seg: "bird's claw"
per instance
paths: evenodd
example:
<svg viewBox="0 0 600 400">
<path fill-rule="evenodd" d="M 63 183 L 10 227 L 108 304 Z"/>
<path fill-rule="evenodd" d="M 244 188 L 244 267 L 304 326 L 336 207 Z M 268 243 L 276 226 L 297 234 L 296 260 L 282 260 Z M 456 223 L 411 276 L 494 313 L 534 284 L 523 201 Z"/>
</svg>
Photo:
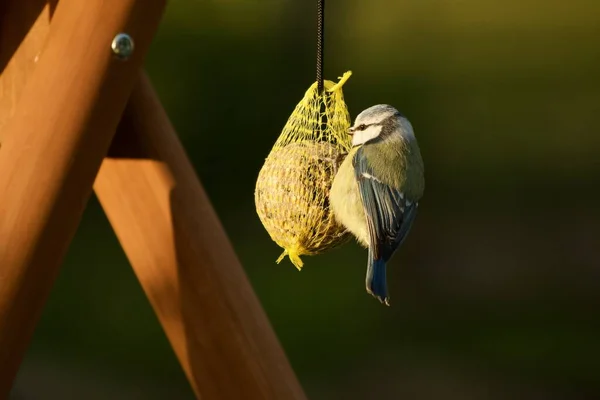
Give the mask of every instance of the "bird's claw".
<svg viewBox="0 0 600 400">
<path fill-rule="evenodd" d="M 372 296 L 378 300 L 383 304 L 387 306 L 391 306 L 390 302 L 390 298 L 389 296 L 385 297 L 382 297 L 375 294 L 369 289 L 367 289 L 367 292 Z"/>
</svg>

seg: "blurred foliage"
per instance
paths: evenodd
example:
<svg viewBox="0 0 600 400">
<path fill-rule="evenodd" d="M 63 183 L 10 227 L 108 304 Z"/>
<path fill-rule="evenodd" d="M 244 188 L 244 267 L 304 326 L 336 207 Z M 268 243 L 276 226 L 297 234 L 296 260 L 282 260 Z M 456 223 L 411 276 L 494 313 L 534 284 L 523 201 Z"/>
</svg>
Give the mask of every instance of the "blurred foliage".
<svg viewBox="0 0 600 400">
<path fill-rule="evenodd" d="M 305 269 L 299 273 L 288 261 L 275 265 L 280 250 L 263 229 L 254 210 L 253 191 L 258 171 L 292 109 L 315 78 L 315 4 L 296 0 L 172 0 L 147 60 L 147 69 L 310 399 L 432 398 L 588 398 L 600 392 L 600 329 L 596 322 L 600 300 L 599 224 L 600 140 L 596 121 L 600 113 L 600 4 L 595 0 L 446 1 L 442 0 L 328 0 L 327 5 L 325 78 L 334 80 L 349 68 L 354 74 L 343 89 L 352 116 L 374 103 L 391 103 L 410 118 L 418 136 L 426 166 L 427 186 L 415 227 L 389 268 L 392 308 L 383 307 L 367 295 L 363 287 L 367 253 L 354 244 L 305 260 Z M 193 398 L 177 361 L 97 201 L 92 199 L 40 322 L 16 388 L 25 392 L 37 381 L 36 367 L 42 359 L 50 368 L 91 368 L 101 384 L 136 385 L 140 398 Z M 66 376 L 62 385 L 74 390 Z"/>
</svg>

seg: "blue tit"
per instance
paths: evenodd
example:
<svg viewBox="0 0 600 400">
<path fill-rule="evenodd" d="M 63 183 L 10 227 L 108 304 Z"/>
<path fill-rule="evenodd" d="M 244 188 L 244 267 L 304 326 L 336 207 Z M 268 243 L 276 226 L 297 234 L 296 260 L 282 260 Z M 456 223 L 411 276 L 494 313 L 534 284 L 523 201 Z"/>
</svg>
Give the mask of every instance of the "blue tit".
<svg viewBox="0 0 600 400">
<path fill-rule="evenodd" d="M 335 218 L 351 232 L 360 244 L 368 249 L 368 259 L 366 279 L 366 290 L 381 302 L 389 306 L 389 298 L 386 279 L 386 264 L 403 242 L 408 234 L 416 215 L 419 201 L 424 193 L 424 166 L 419 147 L 409 120 L 393 107 L 389 105 L 375 105 L 361 112 L 349 132 L 352 137 L 352 148 L 340 166 L 334 179 L 330 193 L 330 204 Z"/>
</svg>

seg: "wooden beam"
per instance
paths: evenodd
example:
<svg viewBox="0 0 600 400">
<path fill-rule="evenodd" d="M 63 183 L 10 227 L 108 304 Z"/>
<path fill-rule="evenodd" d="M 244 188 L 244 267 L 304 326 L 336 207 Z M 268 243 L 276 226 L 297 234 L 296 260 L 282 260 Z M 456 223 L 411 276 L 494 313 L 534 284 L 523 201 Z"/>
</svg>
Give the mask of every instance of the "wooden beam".
<svg viewBox="0 0 600 400">
<path fill-rule="evenodd" d="M 305 395 L 251 286 L 228 238 L 147 76 L 142 76 L 132 95 L 112 145 L 109 158 L 104 161 L 94 186 L 97 195 L 146 293 L 198 398 L 209 400 L 226 399 L 267 400 L 271 399 L 304 400 Z"/>
<path fill-rule="evenodd" d="M 35 326 L 91 192 L 94 179 L 109 145 L 165 6 L 165 0 L 61 0 L 55 11 L 45 47 L 21 95 L 14 113 L 4 127 L 4 135 L 0 156 L 0 399 L 6 398 Z M 128 32 L 135 39 L 135 52 L 128 61 L 116 60 L 111 51 L 111 40 L 120 31 Z"/>
</svg>

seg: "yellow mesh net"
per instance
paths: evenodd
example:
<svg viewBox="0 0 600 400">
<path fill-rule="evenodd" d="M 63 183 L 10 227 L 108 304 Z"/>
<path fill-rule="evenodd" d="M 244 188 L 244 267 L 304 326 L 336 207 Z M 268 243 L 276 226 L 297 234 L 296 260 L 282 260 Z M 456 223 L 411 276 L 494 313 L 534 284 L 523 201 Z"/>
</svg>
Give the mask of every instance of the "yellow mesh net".
<svg viewBox="0 0 600 400">
<path fill-rule="evenodd" d="M 351 121 L 343 95 L 342 87 L 352 73 L 348 70 L 337 83 L 325 79 L 323 95 L 319 94 L 317 81 L 310 87 L 289 118 L 259 173 L 255 191 L 255 203 L 257 212 L 262 223 L 274 242 L 285 250 L 277 260 L 277 264 L 287 255 L 299 271 L 303 265 L 300 255 L 314 255 L 337 246 L 348 240 L 350 236 L 343 226 L 337 223 L 329 207 L 329 192 L 335 174 L 345 155 L 351 149 L 351 140 L 348 131 Z"/>
</svg>

